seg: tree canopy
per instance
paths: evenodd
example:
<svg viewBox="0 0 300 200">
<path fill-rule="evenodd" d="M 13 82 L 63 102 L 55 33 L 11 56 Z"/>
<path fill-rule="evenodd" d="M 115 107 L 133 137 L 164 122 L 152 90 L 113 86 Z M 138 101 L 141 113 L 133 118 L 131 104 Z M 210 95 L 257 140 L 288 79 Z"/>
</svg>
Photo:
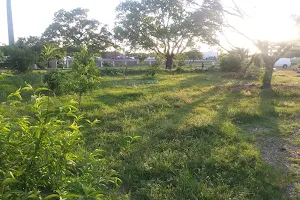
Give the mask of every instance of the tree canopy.
<svg viewBox="0 0 300 200">
<path fill-rule="evenodd" d="M 63 9 L 60 10 L 54 14 L 54 19 L 52 24 L 50 24 L 43 34 L 43 38 L 48 41 L 55 42 L 67 48 L 70 47 L 78 47 L 82 46 L 86 47 L 89 51 L 98 52 L 105 49 L 111 45 L 111 38 L 112 34 L 108 30 L 106 25 L 100 27 L 100 22 L 96 20 L 88 18 L 88 10 L 81 8 L 77 8 L 70 11 L 67 11 Z"/>
<path fill-rule="evenodd" d="M 25 48 L 25 47 L 30 49 L 34 52 L 38 54 L 40 54 L 43 48 L 43 46 L 45 43 L 46 42 L 42 41 L 40 37 L 34 36 L 30 36 L 28 37 L 21 37 L 15 42 L 15 46 L 19 47 L 20 48 Z"/>
<path fill-rule="evenodd" d="M 171 68 L 174 55 L 183 53 L 188 47 L 192 47 L 194 43 L 198 41 L 211 44 L 217 42 L 216 38 L 216 34 L 221 28 L 223 23 L 222 16 L 223 8 L 219 0 L 204 0 L 202 5 L 198 5 L 192 0 L 146 0 L 136 1 L 128 0 L 121 3 L 117 8 L 117 17 L 115 31 L 116 38 L 132 47 L 151 51 L 160 54 L 164 54 L 167 60 L 166 65 L 167 68 Z"/>
<path fill-rule="evenodd" d="M 203 59 L 203 55 L 199 50 L 195 49 L 191 49 L 190 51 L 185 52 L 185 56 L 189 59 L 192 60 Z"/>
</svg>

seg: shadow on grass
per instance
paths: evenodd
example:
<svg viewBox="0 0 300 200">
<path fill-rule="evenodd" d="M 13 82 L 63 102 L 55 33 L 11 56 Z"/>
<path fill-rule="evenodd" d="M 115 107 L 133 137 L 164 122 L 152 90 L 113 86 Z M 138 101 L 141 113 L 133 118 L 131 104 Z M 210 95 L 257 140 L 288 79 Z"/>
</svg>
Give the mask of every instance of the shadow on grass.
<svg viewBox="0 0 300 200">
<path fill-rule="evenodd" d="M 277 120 L 278 115 L 275 109 L 274 100 L 275 95 L 273 90 L 261 90 L 260 97 L 260 113 L 263 121 L 262 125 L 269 130 L 261 134 L 257 141 L 261 150 L 262 157 L 267 163 L 276 168 L 278 168 L 287 172 L 286 162 L 286 158 L 288 153 L 283 149 L 285 142 L 280 135 L 280 131 L 278 123 L 278 118 Z"/>
<path fill-rule="evenodd" d="M 111 164 L 120 174 L 123 181 L 120 190 L 126 194 L 130 193 L 132 199 L 245 199 L 282 199 L 281 192 L 279 187 L 268 167 L 260 161 L 260 156 L 252 145 L 248 144 L 244 139 L 238 128 L 232 123 L 227 114 L 230 107 L 234 106 L 235 102 L 229 91 L 220 86 L 212 86 L 206 91 L 199 93 L 190 101 L 184 101 L 176 96 L 172 98 L 166 98 L 162 95 L 148 103 L 139 104 L 142 95 L 135 94 L 123 97 L 121 101 L 118 96 L 101 96 L 114 106 L 118 103 L 126 102 L 128 98 L 132 98 L 133 103 L 106 116 L 99 126 L 105 133 L 100 136 L 90 134 L 87 139 L 90 147 L 101 149 L 104 145 L 105 152 L 112 156 L 116 156 L 115 162 Z M 222 101 L 218 101 L 216 118 L 209 124 L 197 124 L 181 128 L 190 118 L 190 114 L 198 107 L 205 108 L 210 99 L 215 99 L 220 96 L 224 97 Z M 218 79 L 209 80 L 199 83 L 199 78 L 204 78 L 210 76 L 201 74 L 182 81 L 177 85 L 166 85 L 172 90 L 188 88 L 195 87 L 202 87 L 206 85 L 226 85 L 226 80 Z M 124 138 L 127 134 L 133 136 L 142 136 L 139 142 L 125 148 L 120 145 L 126 144 Z M 242 112 L 235 115 L 237 119 L 246 123 L 249 116 L 253 123 L 256 115 L 250 116 Z M 150 87 L 154 87 L 151 93 L 164 92 L 164 89 L 158 88 L 154 90 L 155 86 Z M 134 127 L 130 131 L 126 132 L 124 127 L 129 124 Z M 232 84 L 244 84 L 238 80 Z M 276 112 L 269 108 L 269 113 Z M 161 102 L 154 102 L 161 99 Z M 112 99 L 116 101 L 111 103 Z"/>
<path fill-rule="evenodd" d="M 141 92 L 132 92 L 128 93 L 109 93 L 98 95 L 96 98 L 97 101 L 100 101 L 107 105 L 112 106 L 113 106 L 120 103 L 125 103 L 129 101 L 136 101 L 143 97 L 145 95 Z"/>
<path fill-rule="evenodd" d="M 188 118 L 185 117 L 196 107 L 201 104 L 205 105 L 205 102 L 213 95 L 220 92 L 218 86 L 202 94 L 198 100 L 192 103 L 171 111 L 161 117 L 151 120 L 141 129 L 135 131 L 137 134 L 142 133 L 143 139 L 139 145 L 137 145 L 134 151 L 125 156 L 122 165 L 121 175 L 124 182 L 122 187 L 126 193 L 130 192 L 132 195 L 132 199 L 226 199 L 235 197 L 238 199 L 281 199 L 281 193 L 277 185 L 273 183 L 273 179 L 266 166 L 260 163 L 259 155 L 253 150 L 251 145 L 245 143 L 243 138 L 234 125 L 226 121 L 226 114 L 229 107 L 233 103 L 231 98 L 224 98 L 222 106 L 212 125 L 198 125 L 182 130 L 178 129 L 179 125 Z"/>
</svg>

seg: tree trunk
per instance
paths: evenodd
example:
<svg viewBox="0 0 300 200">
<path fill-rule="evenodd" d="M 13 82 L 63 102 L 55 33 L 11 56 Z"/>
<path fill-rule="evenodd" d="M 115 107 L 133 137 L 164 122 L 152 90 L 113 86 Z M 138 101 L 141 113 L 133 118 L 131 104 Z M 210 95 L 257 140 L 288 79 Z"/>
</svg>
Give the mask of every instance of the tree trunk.
<svg viewBox="0 0 300 200">
<path fill-rule="evenodd" d="M 271 61 L 267 61 L 269 62 L 265 62 L 265 70 L 263 78 L 263 84 L 261 88 L 262 89 L 267 89 L 271 88 L 271 84 L 273 72 L 273 68 L 275 63 Z"/>
<path fill-rule="evenodd" d="M 172 69 L 173 65 L 173 61 L 174 55 L 173 54 L 169 55 L 171 54 L 167 54 L 166 57 L 166 69 Z"/>
</svg>

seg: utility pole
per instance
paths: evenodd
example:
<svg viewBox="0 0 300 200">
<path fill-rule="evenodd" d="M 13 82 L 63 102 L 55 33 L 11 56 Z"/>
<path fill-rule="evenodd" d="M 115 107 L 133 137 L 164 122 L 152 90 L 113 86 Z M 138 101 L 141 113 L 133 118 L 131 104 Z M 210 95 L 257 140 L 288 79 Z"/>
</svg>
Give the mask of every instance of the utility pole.
<svg viewBox="0 0 300 200">
<path fill-rule="evenodd" d="M 13 45 L 14 43 L 14 31 L 13 26 L 12 11 L 11 0 L 7 0 L 7 19 L 8 29 L 9 45 Z"/>
</svg>

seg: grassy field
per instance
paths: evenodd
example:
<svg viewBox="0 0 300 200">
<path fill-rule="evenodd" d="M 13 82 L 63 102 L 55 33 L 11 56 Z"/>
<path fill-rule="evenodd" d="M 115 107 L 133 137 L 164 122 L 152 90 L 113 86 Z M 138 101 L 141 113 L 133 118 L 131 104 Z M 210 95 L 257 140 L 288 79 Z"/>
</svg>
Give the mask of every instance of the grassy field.
<svg viewBox="0 0 300 200">
<path fill-rule="evenodd" d="M 103 149 L 110 162 L 110 167 L 118 172 L 122 181 L 118 196 L 128 194 L 130 199 L 251 199 L 287 199 L 300 197 L 300 187 L 298 183 L 300 176 L 300 89 L 300 76 L 292 70 L 279 70 L 274 73 L 273 90 L 259 90 L 259 80 L 253 79 L 237 79 L 218 72 L 175 74 L 161 74 L 154 78 L 146 78 L 142 75 L 120 76 L 103 76 L 98 89 L 82 98 L 81 112 L 90 120 L 99 119 L 100 123 L 95 128 L 83 128 L 85 142 L 87 150 Z M 41 85 L 41 75 L 22 75 L 11 77 L 3 74 L 0 78 L 0 97 L 2 101 L 10 91 L 17 88 L 26 81 L 34 85 Z M 56 101 L 64 101 L 77 97 L 72 95 L 57 96 Z"/>
</svg>

